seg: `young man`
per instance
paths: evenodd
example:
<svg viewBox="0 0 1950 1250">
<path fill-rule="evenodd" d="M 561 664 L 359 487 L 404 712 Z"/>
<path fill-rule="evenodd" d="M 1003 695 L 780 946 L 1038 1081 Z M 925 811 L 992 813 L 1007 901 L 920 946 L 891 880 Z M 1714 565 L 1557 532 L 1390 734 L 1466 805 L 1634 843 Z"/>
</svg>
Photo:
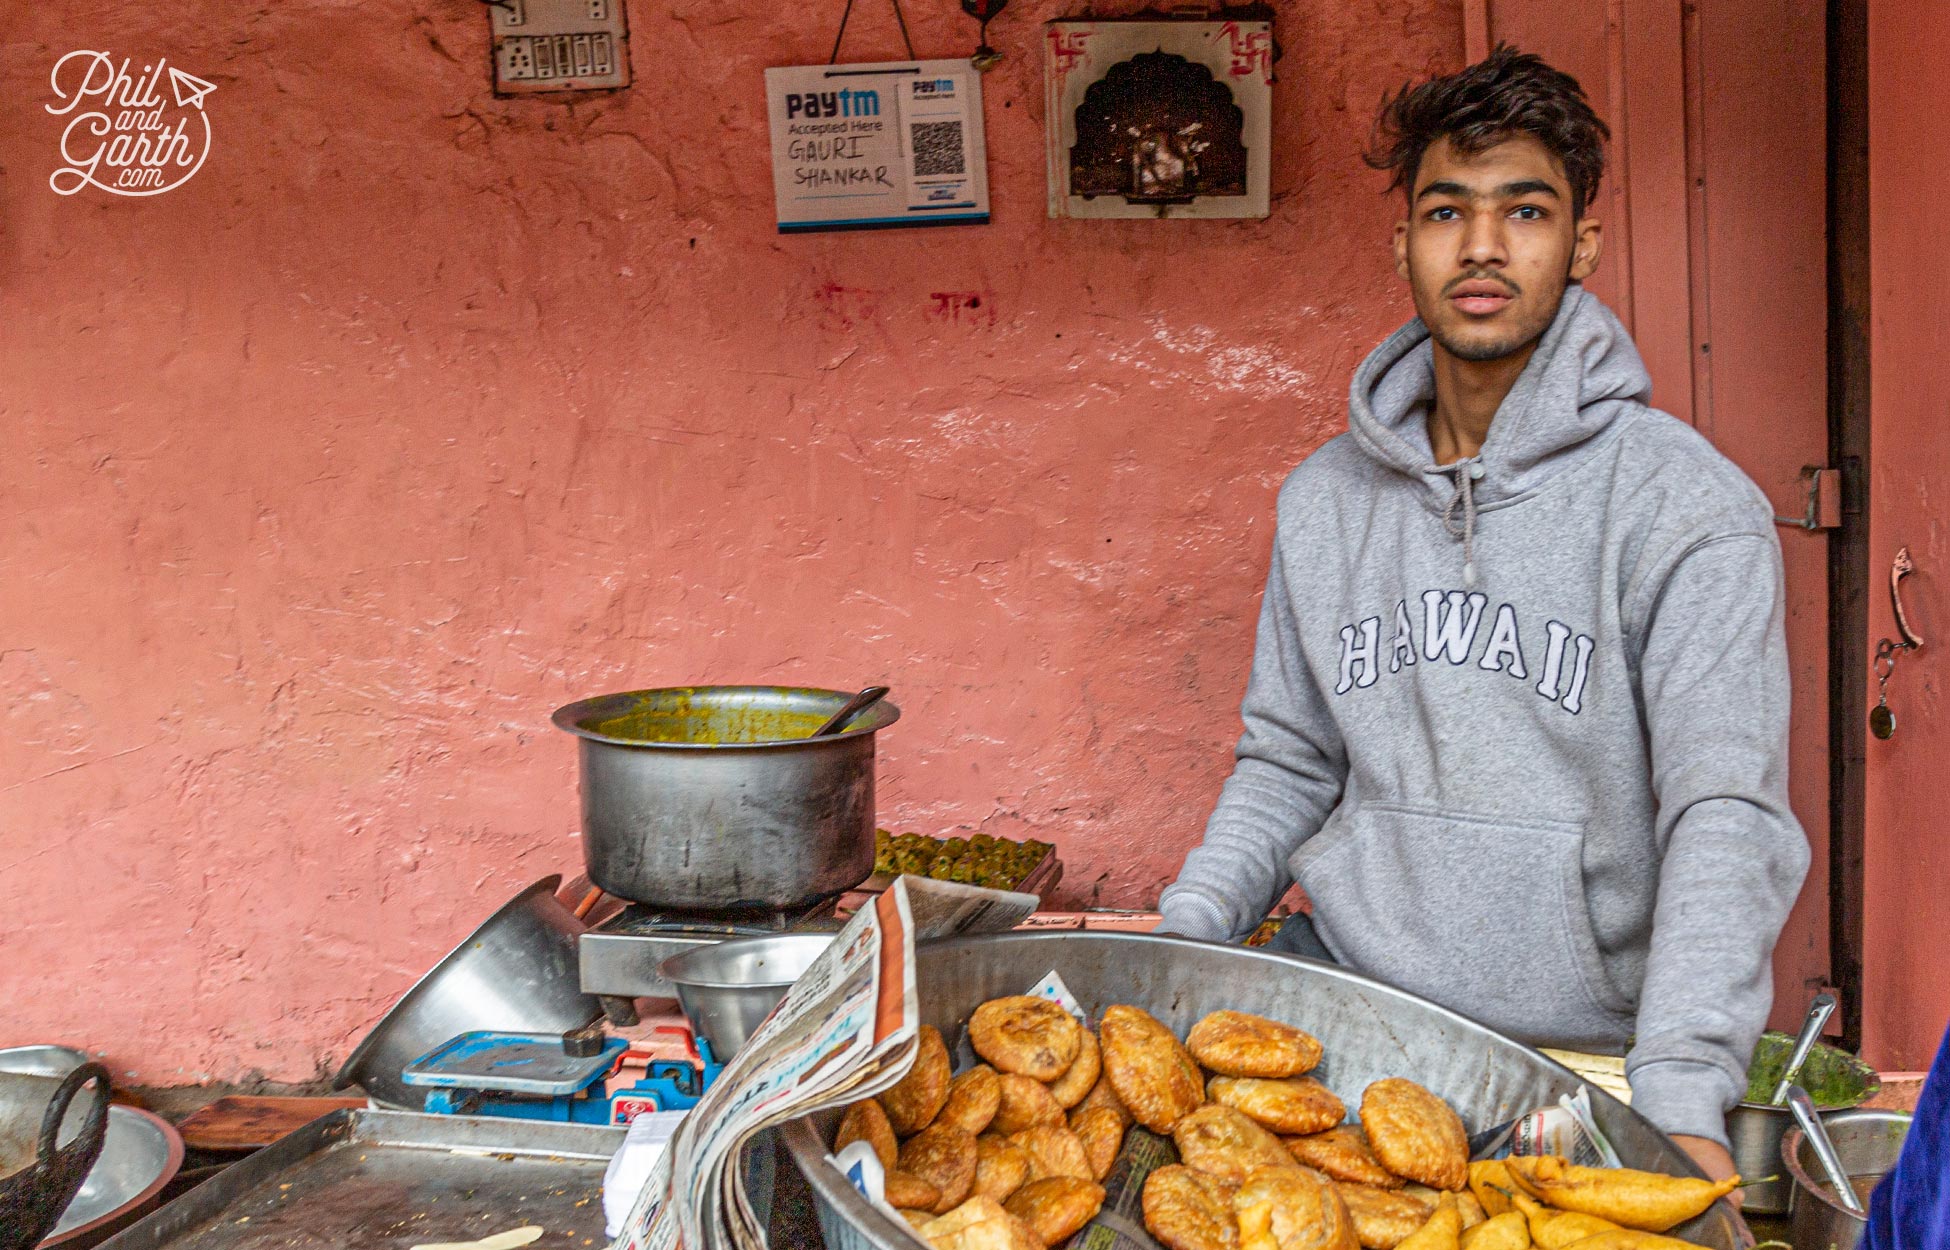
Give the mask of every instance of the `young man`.
<svg viewBox="0 0 1950 1250">
<path fill-rule="evenodd" d="M 1408 198 L 1393 254 L 1419 314 L 1360 365 L 1351 386 L 1350 429 L 1306 460 L 1285 482 L 1235 765 L 1201 843 L 1163 898 L 1161 931 L 1238 941 L 1295 880 L 1313 903 L 1282 943 L 1395 983 L 1531 1043 L 1624 1054 L 1637 1109 L 1668 1131 L 1711 1176 L 1731 1173 L 1723 1116 L 1745 1088 L 1745 1066 L 1771 1005 L 1770 953 L 1806 870 L 1809 847 L 1786 801 L 1788 689 L 1781 559 L 1768 500 L 1693 428 L 1648 406 L 1650 380 L 1624 328 L 1581 284 L 1599 264 L 1601 230 L 1590 211 L 1608 136 L 1573 78 L 1503 47 L 1486 61 L 1403 92 L 1384 104 L 1371 163 L 1390 170 Z"/>
</svg>

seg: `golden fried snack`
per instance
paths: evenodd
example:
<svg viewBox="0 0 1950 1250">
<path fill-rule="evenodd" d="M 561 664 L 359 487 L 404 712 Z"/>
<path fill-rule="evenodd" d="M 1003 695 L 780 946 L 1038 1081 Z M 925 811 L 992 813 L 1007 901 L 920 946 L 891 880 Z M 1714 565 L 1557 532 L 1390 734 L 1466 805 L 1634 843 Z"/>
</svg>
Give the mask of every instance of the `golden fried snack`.
<svg viewBox="0 0 1950 1250">
<path fill-rule="evenodd" d="M 1273 1203 L 1269 1200 L 1260 1200 L 1244 1207 L 1237 1214 L 1241 1250 L 1281 1250 L 1272 1226 L 1273 1214 Z"/>
<path fill-rule="evenodd" d="M 1063 1110 L 1043 1083 L 1028 1077 L 1006 1072 L 998 1077 L 998 1107 L 989 1124 L 990 1130 L 1006 1135 L 1040 1124 L 1063 1124 L 1065 1119 Z"/>
<path fill-rule="evenodd" d="M 1078 1055 L 1082 1030 L 1077 1020 L 1057 1004 L 1034 996 L 1020 995 L 989 1000 L 979 1006 L 969 1020 L 969 1039 L 977 1054 L 1001 1072 L 1021 1074 L 1046 1082 L 1060 1078 Z"/>
<path fill-rule="evenodd" d="M 862 1099 L 849 1105 L 836 1132 L 833 1148 L 836 1153 L 852 1142 L 858 1140 L 867 1141 L 884 1169 L 893 1167 L 897 1156 L 898 1144 L 895 1134 L 880 1104 L 872 1099 Z"/>
<path fill-rule="evenodd" d="M 1359 1244 L 1353 1222 L 1336 1187 L 1318 1173 L 1290 1162 L 1280 1167 L 1263 1169 L 1253 1174 L 1233 1195 L 1234 1212 L 1241 1217 L 1241 1250 L 1248 1248 L 1248 1215 L 1257 1225 L 1261 1217 L 1259 1207 L 1267 1207 L 1266 1231 L 1271 1239 L 1256 1231 L 1253 1238 L 1281 1250 L 1356 1250 Z"/>
<path fill-rule="evenodd" d="M 1146 1178 L 1142 1193 L 1144 1226 L 1166 1250 L 1239 1250 L 1240 1226 L 1230 1200 L 1236 1187 L 1223 1179 L 1177 1164 L 1157 1168 Z"/>
<path fill-rule="evenodd" d="M 884 1195 L 888 1204 L 898 1208 L 908 1208 L 928 1211 L 930 1219 L 936 1212 L 932 1209 L 940 1202 L 941 1194 L 939 1188 L 929 1180 L 906 1171 L 889 1168 L 884 1177 Z"/>
<path fill-rule="evenodd" d="M 1433 1211 L 1433 1206 L 1401 1192 L 1353 1183 L 1341 1183 L 1336 1186 L 1354 1222 L 1360 1244 L 1368 1250 L 1391 1250 L 1423 1225 Z"/>
<path fill-rule="evenodd" d="M 1105 1010 L 1099 1030 L 1104 1074 L 1117 1097 L 1138 1123 L 1156 1133 L 1169 1134 L 1180 1119 L 1197 1109 L 1204 1100 L 1203 1078 L 1196 1061 L 1168 1028 L 1140 1008 L 1117 1004 Z"/>
<path fill-rule="evenodd" d="M 1088 1030 L 1081 1030 L 1079 1038 L 1079 1048 L 1075 1059 L 1061 1077 L 1049 1084 L 1052 1095 L 1060 1105 L 1067 1109 L 1077 1107 L 1098 1083 L 1101 1070 L 1100 1045 L 1095 1035 Z"/>
<path fill-rule="evenodd" d="M 986 1133 L 977 1138 L 977 1169 L 971 1193 L 992 1199 L 1000 1203 L 1027 1181 L 1031 1164 L 1029 1155 L 1021 1146 L 997 1134 Z"/>
<path fill-rule="evenodd" d="M 1405 1182 L 1383 1167 L 1375 1157 L 1364 1132 L 1358 1125 L 1338 1125 L 1322 1132 L 1285 1138 L 1286 1147 L 1298 1162 L 1322 1172 L 1333 1180 L 1391 1188 L 1400 1188 Z"/>
<path fill-rule="evenodd" d="M 1465 1190 L 1453 1195 L 1461 1217 L 1463 1230 L 1466 1230 L 1484 1222 L 1489 1218 L 1482 1205 L 1472 1192 Z"/>
<path fill-rule="evenodd" d="M 1469 1148 L 1463 1122 L 1448 1104 L 1426 1089 L 1404 1078 L 1389 1078 L 1372 1083 L 1364 1093 L 1359 1116 L 1377 1159 L 1392 1173 L 1445 1190 L 1460 1190 L 1468 1180 Z"/>
<path fill-rule="evenodd" d="M 1000 1084 L 996 1072 L 985 1064 L 979 1064 L 954 1077 L 949 1084 L 947 1098 L 932 1123 L 949 1125 L 977 1135 L 986 1130 L 995 1115 L 1000 1103 Z"/>
<path fill-rule="evenodd" d="M 898 1168 L 932 1183 L 939 1191 L 938 1201 L 931 1206 L 938 1214 L 942 1214 L 962 1203 L 972 1190 L 977 1161 L 977 1143 L 973 1135 L 948 1126 L 931 1126 L 903 1143 L 898 1156 Z M 923 1206 L 917 1202 L 894 1205 Z"/>
<path fill-rule="evenodd" d="M 1279 1079 L 1301 1075 L 1313 1069 L 1320 1061 L 1323 1049 L 1319 1040 L 1292 1026 L 1244 1012 L 1221 1010 L 1209 1014 L 1195 1024 L 1185 1040 L 1188 1048 L 1199 1062 L 1212 1071 L 1227 1076 Z"/>
<path fill-rule="evenodd" d="M 1030 1161 L 1028 1180 L 1033 1181 L 1052 1176 L 1066 1176 L 1082 1180 L 1094 1180 L 1089 1157 L 1081 1140 L 1069 1128 L 1059 1125 L 1035 1125 L 1012 1135 L 1009 1139 L 1024 1150 Z"/>
<path fill-rule="evenodd" d="M 1622 1168 L 1590 1168 L 1571 1165 L 1558 1156 L 1514 1157 L 1504 1160 L 1507 1172 L 1516 1185 L 1535 1199 L 1562 1210 L 1598 1216 L 1627 1229 L 1662 1232 L 1705 1211 L 1713 1202 L 1741 1185 L 1738 1175 L 1716 1183 Z"/>
<path fill-rule="evenodd" d="M 1115 1111 L 1103 1106 L 1087 1108 L 1071 1117 L 1071 1128 L 1083 1145 L 1094 1179 L 1102 1181 L 1114 1164 L 1123 1142 L 1125 1131 L 1124 1123 Z"/>
<path fill-rule="evenodd" d="M 1066 1176 L 1051 1176 L 1028 1182 L 1003 1204 L 1005 1209 L 1020 1219 L 1048 1246 L 1055 1246 L 1068 1239 L 1092 1219 L 1101 1208 L 1106 1195 L 1104 1188 L 1095 1182 Z"/>
<path fill-rule="evenodd" d="M 918 1209 L 897 1208 L 898 1212 L 917 1232 L 925 1225 L 937 1218 L 930 1210 Z"/>
<path fill-rule="evenodd" d="M 1469 1191 L 1477 1198 L 1487 1217 L 1494 1217 L 1513 1210 L 1511 1196 L 1518 1188 L 1501 1159 L 1472 1161 L 1467 1167 Z"/>
<path fill-rule="evenodd" d="M 1071 1110 L 1070 1117 L 1073 1122 L 1084 1112 L 1101 1107 L 1113 1111 L 1118 1117 L 1122 1126 L 1128 1129 L 1134 1122 L 1133 1117 L 1117 1096 L 1109 1081 L 1101 1076 L 1096 1084 L 1079 1104 Z"/>
<path fill-rule="evenodd" d="M 1598 1217 L 1576 1212 L 1560 1212 L 1534 1205 L 1532 1209 L 1524 1211 L 1529 1222 L 1532 1243 L 1541 1250 L 1561 1250 L 1583 1239 L 1607 1232 L 1619 1231 L 1618 1225 Z M 1523 1201 L 1531 1201 L 1525 1196 Z"/>
<path fill-rule="evenodd" d="M 1530 1244 L 1527 1223 L 1521 1212 L 1510 1210 L 1464 1232 L 1458 1244 L 1466 1250 L 1528 1250 Z"/>
<path fill-rule="evenodd" d="M 991 1199 L 976 1197 L 925 1225 L 918 1231 L 934 1250 L 1044 1250 L 1043 1244 L 1022 1221 Z"/>
<path fill-rule="evenodd" d="M 1209 1103 L 1180 1120 L 1172 1135 L 1183 1164 L 1239 1184 L 1258 1171 L 1274 1168 L 1298 1166 L 1278 1139 L 1235 1108 Z"/>
<path fill-rule="evenodd" d="M 1691 1243 L 1641 1230 L 1617 1229 L 1599 1233 L 1570 1244 L 1565 1250 L 1695 1250 Z"/>
<path fill-rule="evenodd" d="M 1264 1126 L 1278 1133 L 1303 1135 L 1326 1131 L 1343 1120 L 1347 1110 L 1341 1100 L 1311 1077 L 1272 1079 L 1213 1076 L 1207 1086 L 1207 1094 L 1211 1101 L 1236 1108 Z"/>
<path fill-rule="evenodd" d="M 1462 1218 L 1457 1197 L 1444 1191 L 1433 1212 L 1420 1228 L 1399 1243 L 1395 1250 L 1459 1250 L 1459 1240 L 1462 1229 Z"/>
<path fill-rule="evenodd" d="M 879 1095 L 879 1100 L 894 1131 L 903 1137 L 919 1131 L 930 1124 L 946 1100 L 951 1074 L 950 1058 L 940 1033 L 931 1026 L 922 1025 L 919 1030 L 917 1054 L 911 1071 L 896 1085 Z"/>
</svg>

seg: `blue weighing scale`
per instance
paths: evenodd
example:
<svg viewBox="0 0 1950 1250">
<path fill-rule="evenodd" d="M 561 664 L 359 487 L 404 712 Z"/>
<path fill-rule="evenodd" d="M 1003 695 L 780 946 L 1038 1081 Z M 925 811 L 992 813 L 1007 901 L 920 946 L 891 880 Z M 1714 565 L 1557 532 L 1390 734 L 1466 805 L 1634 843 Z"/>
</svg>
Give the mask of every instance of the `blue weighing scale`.
<svg viewBox="0 0 1950 1250">
<path fill-rule="evenodd" d="M 425 1111 L 432 1114 L 461 1114 L 600 1125 L 627 1125 L 635 1116 L 654 1111 L 686 1110 L 695 1105 L 723 1068 L 702 1038 L 692 1041 L 693 1060 L 651 1060 L 644 1078 L 612 1096 L 603 1092 L 603 1083 L 618 1067 L 628 1044 L 624 1038 L 601 1037 L 599 1048 L 587 1055 L 572 1054 L 562 1035 L 474 1031 L 453 1038 L 403 1068 L 403 1083 L 427 1090 Z"/>
</svg>

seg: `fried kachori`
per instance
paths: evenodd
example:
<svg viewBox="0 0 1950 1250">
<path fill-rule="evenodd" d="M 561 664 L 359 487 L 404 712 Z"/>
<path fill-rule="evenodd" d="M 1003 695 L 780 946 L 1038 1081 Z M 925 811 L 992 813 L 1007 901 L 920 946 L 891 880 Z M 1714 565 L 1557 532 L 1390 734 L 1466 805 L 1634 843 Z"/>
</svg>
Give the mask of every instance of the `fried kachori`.
<svg viewBox="0 0 1950 1250">
<path fill-rule="evenodd" d="M 1303 1135 L 1325 1131 L 1341 1123 L 1347 1111 L 1342 1101 L 1318 1081 L 1310 1077 L 1272 1079 L 1213 1076 L 1207 1086 L 1207 1094 L 1211 1101 L 1237 1109 L 1268 1129 L 1280 1134 Z"/>
<path fill-rule="evenodd" d="M 1239 1250 L 1239 1224 L 1230 1201 L 1236 1185 L 1184 1165 L 1174 1164 L 1156 1168 L 1146 1179 L 1141 1193 L 1144 1225 L 1166 1250 Z"/>
<path fill-rule="evenodd" d="M 968 1023 L 969 1041 L 976 1053 L 1000 1072 L 1013 1073 L 1048 1082 L 1061 1078 L 1076 1058 L 1081 1044 L 1082 1027 L 1073 1015 L 1053 1002 L 1028 994 L 992 999 L 977 1006 Z"/>
<path fill-rule="evenodd" d="M 1105 1010 L 1099 1030 L 1104 1072 L 1118 1098 L 1138 1123 L 1156 1133 L 1169 1134 L 1180 1120 L 1197 1109 L 1204 1100 L 1203 1078 L 1195 1059 L 1172 1032 L 1152 1016 L 1135 1006 L 1115 1005 Z"/>
<path fill-rule="evenodd" d="M 1171 1135 L 1183 1164 L 1238 1184 L 1260 1170 L 1279 1167 L 1298 1167 L 1279 1139 L 1233 1107 L 1209 1103 L 1181 1119 Z"/>
<path fill-rule="evenodd" d="M 1461 1190 L 1469 1179 L 1469 1146 L 1462 1120 L 1446 1102 L 1415 1082 L 1400 1078 L 1388 1078 L 1369 1084 L 1361 1100 L 1360 1119 L 1374 1154 L 1383 1166 L 1394 1174 L 1444 1190 Z"/>
<path fill-rule="evenodd" d="M 916 1056 L 910 1072 L 895 1085 L 879 1095 L 879 1101 L 893 1130 L 903 1137 L 919 1131 L 930 1123 L 946 1101 L 952 1070 L 949 1054 L 939 1030 L 923 1024 L 918 1031 Z"/>
<path fill-rule="evenodd" d="M 1322 1055 L 1322 1045 L 1316 1038 L 1294 1027 L 1264 1017 L 1231 1010 L 1219 1010 L 1206 1015 L 1195 1024 L 1186 1038 L 1186 1046 L 1202 1065 L 1216 1073 L 1233 1077 L 1284 1078 L 1301 1075 L 1315 1068 Z"/>
<path fill-rule="evenodd" d="M 1288 1137 L 1285 1142 L 1287 1149 L 1298 1162 L 1322 1172 L 1332 1180 L 1371 1185 L 1383 1188 L 1400 1188 L 1405 1182 L 1383 1167 L 1372 1151 L 1364 1131 L 1359 1126 L 1341 1124 L 1318 1133 Z"/>
</svg>

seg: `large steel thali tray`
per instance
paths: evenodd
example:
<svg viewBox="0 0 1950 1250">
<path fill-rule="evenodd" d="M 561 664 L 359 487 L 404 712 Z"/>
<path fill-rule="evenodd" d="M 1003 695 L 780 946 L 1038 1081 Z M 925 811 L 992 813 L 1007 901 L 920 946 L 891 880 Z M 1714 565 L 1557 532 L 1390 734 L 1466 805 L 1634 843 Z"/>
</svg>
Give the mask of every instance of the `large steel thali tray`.
<svg viewBox="0 0 1950 1250">
<path fill-rule="evenodd" d="M 1182 1036 L 1197 1019 L 1215 1009 L 1234 1008 L 1292 1022 L 1321 1039 L 1326 1053 L 1315 1075 L 1354 1109 L 1368 1083 L 1388 1076 L 1409 1077 L 1441 1095 L 1459 1111 L 1472 1135 L 1577 1090 L 1581 1078 L 1537 1052 L 1426 1000 L 1336 966 L 1269 951 L 1142 934 L 1084 931 L 1005 934 L 931 942 L 916 949 L 921 1020 L 940 1029 L 952 1048 L 974 1008 L 986 999 L 1025 992 L 1053 968 L 1092 1017 L 1114 1003 L 1140 1005 Z M 838 1116 L 831 1113 L 788 1124 L 781 1142 L 809 1182 L 829 1250 L 912 1250 L 912 1238 L 869 1206 L 824 1159 Z M 1596 1119 L 1627 1166 L 1682 1175 L 1701 1175 L 1675 1144 L 1629 1107 L 1594 1087 L 1590 1092 Z M 1672 1234 L 1716 1250 L 1743 1250 L 1753 1238 L 1724 1200 Z"/>
<path fill-rule="evenodd" d="M 585 1250 L 607 1246 L 600 1186 L 608 1160 L 625 1137 L 622 1128 L 363 1109 L 334 1111 L 254 1154 L 106 1242 L 99 1250 L 157 1250 L 163 1246 L 199 1250 L 317 1250 L 402 1248 L 422 1243 L 470 1241 L 531 1223 L 545 1230 L 535 1250 Z"/>
</svg>

